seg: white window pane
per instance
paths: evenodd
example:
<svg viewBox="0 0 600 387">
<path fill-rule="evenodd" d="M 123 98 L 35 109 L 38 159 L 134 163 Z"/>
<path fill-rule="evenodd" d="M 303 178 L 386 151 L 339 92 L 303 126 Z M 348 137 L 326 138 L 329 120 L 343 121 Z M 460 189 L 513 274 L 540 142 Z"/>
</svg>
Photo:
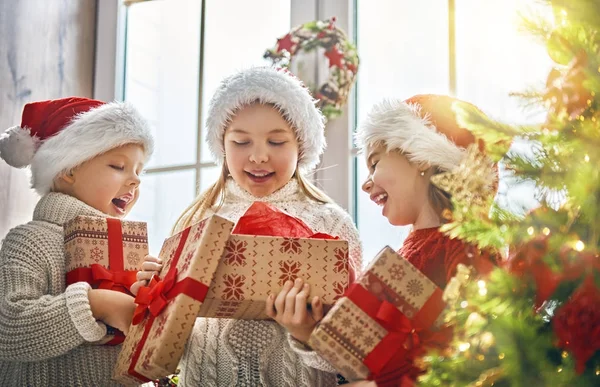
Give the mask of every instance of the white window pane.
<svg viewBox="0 0 600 387">
<path fill-rule="evenodd" d="M 456 25 L 457 85 L 457 96 L 474 103 L 494 118 L 503 122 L 523 124 L 544 122 L 546 113 L 541 109 L 523 109 L 523 100 L 510 96 L 510 92 L 522 92 L 531 87 L 542 88 L 552 64 L 545 47 L 521 30 L 519 13 L 532 11 L 539 15 L 552 16 L 552 9 L 535 0 L 508 0 L 500 2 L 484 2 L 477 0 L 457 0 L 456 5 Z M 534 195 L 534 187 L 532 183 L 510 184 L 501 180 L 497 200 L 500 205 L 518 212 L 533 208 L 537 205 Z M 512 149 L 521 153 L 531 154 L 530 145 L 522 140 L 515 140 Z"/>
<path fill-rule="evenodd" d="M 399 249 L 410 230 L 410 226 L 400 227 L 392 226 L 382 214 L 382 208 L 369 199 L 369 195 L 363 192 L 360 187 L 368 176 L 368 170 L 365 161 L 360 155 L 358 158 L 358 214 L 357 212 L 358 222 L 357 226 L 360 232 L 360 237 L 363 244 L 363 266 L 366 266 L 385 245 L 388 245 L 395 250 Z"/>
<path fill-rule="evenodd" d="M 218 179 L 221 173 L 222 167 L 220 166 L 212 166 L 210 167 L 205 167 L 200 170 L 200 179 L 199 192 L 203 192 L 215 183 Z"/>
<path fill-rule="evenodd" d="M 448 56 L 448 15 L 447 0 L 380 0 L 376 1 L 357 1 L 357 25 L 358 31 L 357 42 L 361 60 L 358 78 L 358 117 L 360 122 L 373 104 L 385 98 L 407 98 L 415 94 L 428 93 L 447 93 L 449 85 Z"/>
<path fill-rule="evenodd" d="M 203 116 L 205 120 L 208 109 L 208 102 L 222 79 L 236 71 L 252 65 L 266 65 L 270 63 L 262 58 L 267 48 L 273 47 L 276 43 L 276 38 L 284 35 L 290 30 L 290 0 L 207 0 L 205 8 L 206 16 L 205 21 L 203 95 L 204 104 L 203 109 Z M 212 160 L 208 147 L 203 140 L 201 153 L 203 163 Z"/>
<path fill-rule="evenodd" d="M 169 237 L 173 225 L 185 208 L 190 205 L 195 197 L 195 171 L 190 169 L 185 171 L 169 172 L 143 175 L 140 190 L 140 198 L 127 219 L 144 221 L 148 223 L 150 249 L 150 253 L 156 256 L 159 252 L 165 238 Z"/>
<path fill-rule="evenodd" d="M 127 25 L 125 84 L 125 100 L 132 102 L 153 125 L 156 144 L 156 149 L 148 167 L 188 164 L 196 163 L 198 99 L 198 78 L 200 43 L 201 1 L 193 0 L 179 0 L 175 2 L 169 1 L 156 1 L 136 4 L 128 8 Z"/>
</svg>

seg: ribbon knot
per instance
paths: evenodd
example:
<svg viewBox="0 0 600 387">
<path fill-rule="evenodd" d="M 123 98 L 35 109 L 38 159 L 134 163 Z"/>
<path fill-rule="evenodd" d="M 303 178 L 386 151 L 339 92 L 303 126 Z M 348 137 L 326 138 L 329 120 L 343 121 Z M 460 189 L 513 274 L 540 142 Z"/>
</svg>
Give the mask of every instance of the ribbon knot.
<svg viewBox="0 0 600 387">
<path fill-rule="evenodd" d="M 113 289 L 116 287 L 124 287 L 127 291 L 136 280 L 136 271 L 111 271 L 98 264 L 91 264 L 91 280 L 93 284 L 97 284 L 99 289 Z"/>
<path fill-rule="evenodd" d="M 156 318 L 166 306 L 170 298 L 171 298 L 168 293 L 172 290 L 176 282 L 177 270 L 172 268 L 167 274 L 164 280 L 153 276 L 148 286 L 141 288 L 136 296 L 135 301 L 138 305 L 135 310 L 132 322 L 134 326 L 142 322 L 148 312 Z"/>
</svg>

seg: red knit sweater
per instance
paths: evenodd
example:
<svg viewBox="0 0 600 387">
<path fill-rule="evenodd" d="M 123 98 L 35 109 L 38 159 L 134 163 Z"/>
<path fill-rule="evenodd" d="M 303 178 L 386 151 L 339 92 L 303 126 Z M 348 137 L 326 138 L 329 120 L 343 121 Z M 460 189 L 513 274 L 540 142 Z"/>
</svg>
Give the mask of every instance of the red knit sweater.
<svg viewBox="0 0 600 387">
<path fill-rule="evenodd" d="M 467 251 L 467 244 L 457 239 L 452 239 L 440 232 L 438 228 L 427 228 L 412 231 L 406 239 L 398 254 L 400 254 L 435 283 L 439 287 L 443 290 L 446 286 L 448 282 L 455 274 L 458 263 L 468 264 Z"/>
</svg>

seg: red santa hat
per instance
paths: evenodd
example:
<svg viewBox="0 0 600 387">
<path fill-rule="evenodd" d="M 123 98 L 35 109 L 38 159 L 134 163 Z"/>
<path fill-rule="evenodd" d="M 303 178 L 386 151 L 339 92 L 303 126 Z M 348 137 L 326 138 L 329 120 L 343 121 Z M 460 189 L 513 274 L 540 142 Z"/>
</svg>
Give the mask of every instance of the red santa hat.
<svg viewBox="0 0 600 387">
<path fill-rule="evenodd" d="M 236 73 L 224 79 L 210 101 L 207 122 L 207 141 L 212 154 L 218 164 L 224 163 L 224 132 L 233 115 L 241 108 L 255 102 L 274 105 L 291 125 L 295 132 L 300 150 L 298 168 L 306 172 L 316 167 L 326 146 L 324 131 L 325 120 L 309 91 L 300 80 L 285 70 L 272 67 L 254 67 Z"/>
<path fill-rule="evenodd" d="M 0 157 L 13 167 L 22 168 L 31 165 L 31 186 L 42 196 L 50 191 L 55 177 L 61 173 L 75 167 L 96 156 L 123 145 L 137 143 L 143 145 L 147 159 L 153 151 L 153 139 L 146 121 L 133 106 L 128 103 L 118 102 L 106 103 L 88 98 L 71 97 L 61 99 L 35 102 L 24 105 L 21 125 L 10 128 L 0 135 Z"/>
<path fill-rule="evenodd" d="M 450 171 L 459 166 L 465 155 L 465 148 L 477 141 L 469 130 L 460 126 L 457 122 L 456 115 L 451 106 L 456 102 L 466 102 L 444 95 L 416 95 L 404 101 L 392 100 L 386 100 L 374 106 L 359 129 L 355 137 L 357 145 L 361 149 L 380 144 L 386 147 L 388 151 L 399 150 L 413 163 L 435 166 L 445 171 Z"/>
</svg>

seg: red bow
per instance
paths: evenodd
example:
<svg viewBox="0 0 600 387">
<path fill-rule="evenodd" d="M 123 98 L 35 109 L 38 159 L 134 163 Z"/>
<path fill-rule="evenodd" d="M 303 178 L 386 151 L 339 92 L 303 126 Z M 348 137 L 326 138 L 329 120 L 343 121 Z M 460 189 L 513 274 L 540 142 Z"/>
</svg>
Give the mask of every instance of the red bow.
<svg viewBox="0 0 600 387">
<path fill-rule="evenodd" d="M 136 308 L 132 322 L 134 326 L 141 323 L 145 317 L 147 311 L 156 318 L 166 306 L 170 298 L 167 294 L 174 286 L 176 282 L 177 269 L 171 269 L 167 274 L 164 280 L 157 279 L 156 275 L 152 278 L 148 286 L 140 288 L 140 289 L 134 301 L 139 305 Z"/>
<path fill-rule="evenodd" d="M 136 271 L 111 271 L 98 264 L 92 264 L 91 266 L 92 284 L 98 284 L 98 288 L 103 289 L 114 289 L 114 287 L 121 286 L 128 290 L 136 280 Z"/>
</svg>

